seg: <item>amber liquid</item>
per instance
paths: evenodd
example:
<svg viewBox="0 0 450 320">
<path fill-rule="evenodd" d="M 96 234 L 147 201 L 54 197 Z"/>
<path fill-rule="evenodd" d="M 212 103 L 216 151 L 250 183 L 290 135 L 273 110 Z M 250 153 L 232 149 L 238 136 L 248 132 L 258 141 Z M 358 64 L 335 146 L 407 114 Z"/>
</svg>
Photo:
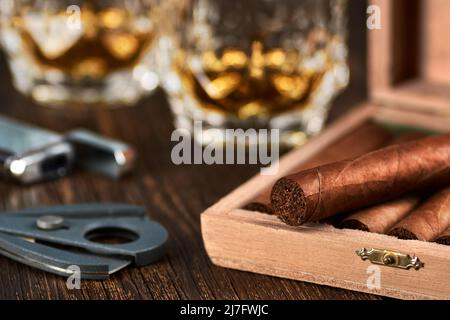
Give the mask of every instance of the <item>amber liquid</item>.
<svg viewBox="0 0 450 320">
<path fill-rule="evenodd" d="M 262 42 L 256 40 L 252 45 L 251 52 L 247 54 L 244 50 L 233 48 L 225 49 L 219 56 L 213 52 L 204 52 L 200 58 L 187 57 L 184 53 L 179 53 L 177 69 L 183 81 L 183 89 L 188 91 L 205 111 L 212 110 L 234 115 L 241 119 L 253 117 L 270 116 L 293 110 L 302 110 L 308 107 L 311 98 L 321 84 L 325 73 L 331 68 L 326 52 L 322 51 L 316 53 L 318 59 L 323 60 L 320 66 L 308 67 L 301 67 L 303 60 L 298 51 L 290 51 L 277 48 L 265 50 Z"/>
<path fill-rule="evenodd" d="M 93 10 L 88 3 L 81 10 L 81 26 L 80 30 L 67 28 L 67 12 L 48 14 L 41 14 L 37 16 L 20 15 L 13 19 L 13 26 L 19 30 L 28 56 L 32 57 L 35 63 L 44 68 L 51 68 L 59 70 L 73 79 L 99 79 L 114 71 L 135 65 L 140 59 L 144 51 L 150 45 L 153 38 L 153 29 L 149 27 L 134 27 L 134 25 L 139 26 L 125 10 L 111 7 L 100 10 Z"/>
</svg>

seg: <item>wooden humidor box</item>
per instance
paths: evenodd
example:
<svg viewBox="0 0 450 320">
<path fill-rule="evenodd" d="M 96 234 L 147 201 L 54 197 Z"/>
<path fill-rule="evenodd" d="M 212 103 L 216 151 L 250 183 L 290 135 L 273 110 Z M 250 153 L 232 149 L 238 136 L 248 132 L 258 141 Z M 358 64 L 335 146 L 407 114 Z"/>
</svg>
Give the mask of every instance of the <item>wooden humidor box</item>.
<svg viewBox="0 0 450 320">
<path fill-rule="evenodd" d="M 438 298 L 450 300 L 450 247 L 433 243 L 409 240 L 401 240 L 389 236 L 355 230 L 337 229 L 327 224 L 310 224 L 299 227 L 291 227 L 281 222 L 275 216 L 241 209 L 281 177 L 301 169 L 304 164 L 370 121 L 403 127 L 445 132 L 450 131 L 450 43 L 440 36 L 450 25 L 450 0 L 373 0 L 372 3 L 380 6 L 382 14 L 382 29 L 369 31 L 369 83 L 371 94 L 370 101 L 345 115 L 303 146 L 285 155 L 280 161 L 278 174 L 273 176 L 258 175 L 238 188 L 205 211 L 201 217 L 202 233 L 207 252 L 214 264 L 225 267 L 316 283 L 353 290 L 406 299 Z M 367 286 L 369 261 L 364 261 L 354 252 L 362 248 L 378 248 L 418 256 L 426 265 L 418 271 L 412 268 L 407 270 L 380 265 L 380 289 L 371 289 Z"/>
</svg>

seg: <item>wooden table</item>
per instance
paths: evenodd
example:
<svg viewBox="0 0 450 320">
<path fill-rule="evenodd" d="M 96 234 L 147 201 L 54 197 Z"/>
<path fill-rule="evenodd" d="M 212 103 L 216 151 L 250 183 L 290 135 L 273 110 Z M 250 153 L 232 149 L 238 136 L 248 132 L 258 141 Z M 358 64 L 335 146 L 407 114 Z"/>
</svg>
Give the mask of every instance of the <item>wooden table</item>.
<svg viewBox="0 0 450 320">
<path fill-rule="evenodd" d="M 139 150 L 139 164 L 134 174 L 120 181 L 115 181 L 92 174 L 78 171 L 68 177 L 55 181 L 24 187 L 0 182 L 1 209 L 9 210 L 29 207 L 86 202 L 122 201 L 146 206 L 150 216 L 166 226 L 170 234 L 170 240 L 166 257 L 156 264 L 140 268 L 132 267 L 115 274 L 108 282 L 82 281 L 81 290 L 67 290 L 64 278 L 38 271 L 0 256 L 0 298 L 5 299 L 327 299 L 372 299 L 377 297 L 366 294 L 216 267 L 209 260 L 203 247 L 200 230 L 200 213 L 234 188 L 259 171 L 256 166 L 230 165 L 217 166 L 195 165 L 175 166 L 170 159 L 171 146 L 170 137 L 173 130 L 172 117 L 164 94 L 161 90 L 141 101 L 136 107 L 111 110 L 64 110 L 39 107 L 27 98 L 17 93 L 12 86 L 4 57 L 0 59 L 0 112 L 61 132 L 78 127 L 84 127 L 129 142 Z M 365 97 L 365 18 L 363 1 L 352 1 L 351 14 L 351 64 L 353 80 L 347 92 L 338 99 L 331 118 L 335 118 L 344 109 Z"/>
</svg>

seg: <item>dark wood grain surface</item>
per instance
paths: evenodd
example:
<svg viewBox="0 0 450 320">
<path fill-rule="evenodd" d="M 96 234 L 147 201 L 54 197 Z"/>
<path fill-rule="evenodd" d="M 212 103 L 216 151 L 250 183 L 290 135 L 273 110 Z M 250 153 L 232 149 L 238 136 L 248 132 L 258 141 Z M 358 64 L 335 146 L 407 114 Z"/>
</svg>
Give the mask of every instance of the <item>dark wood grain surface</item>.
<svg viewBox="0 0 450 320">
<path fill-rule="evenodd" d="M 67 290 L 64 278 L 39 271 L 0 256 L 0 298 L 5 299 L 376 299 L 376 296 L 317 285 L 215 267 L 208 258 L 202 243 L 200 228 L 200 213 L 258 171 L 255 166 L 223 166 L 189 165 L 177 166 L 170 161 L 170 136 L 173 130 L 172 117 L 164 93 L 160 91 L 144 99 L 135 107 L 110 110 L 65 110 L 40 107 L 16 92 L 12 86 L 5 59 L 2 55 L 0 65 L 0 112 L 42 126 L 61 132 L 78 127 L 83 127 L 132 143 L 139 152 L 139 161 L 137 169 L 132 175 L 120 181 L 115 181 L 85 172 L 78 172 L 59 180 L 26 187 L 0 182 L 0 208 L 6 210 L 60 204 L 115 201 L 127 202 L 146 206 L 150 216 L 166 226 L 171 235 L 167 255 L 158 263 L 141 268 L 131 267 L 116 274 L 108 281 L 82 281 L 81 290 Z M 331 120 L 351 106 L 365 98 L 365 1 L 351 1 L 350 16 L 350 34 L 352 82 L 347 92 L 338 99 L 331 114 Z"/>
</svg>

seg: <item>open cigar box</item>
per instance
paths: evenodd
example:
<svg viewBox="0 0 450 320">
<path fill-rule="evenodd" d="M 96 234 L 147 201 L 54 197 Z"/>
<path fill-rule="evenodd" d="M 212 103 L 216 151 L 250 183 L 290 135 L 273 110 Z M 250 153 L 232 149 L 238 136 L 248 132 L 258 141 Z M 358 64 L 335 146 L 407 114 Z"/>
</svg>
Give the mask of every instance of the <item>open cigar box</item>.
<svg viewBox="0 0 450 320">
<path fill-rule="evenodd" d="M 386 235 L 347 229 L 339 229 L 328 223 L 315 223 L 294 227 L 286 225 L 275 216 L 256 211 L 241 209 L 272 186 L 276 180 L 288 174 L 325 163 L 359 155 L 386 145 L 392 137 L 413 132 L 429 133 L 450 131 L 450 43 L 440 36 L 450 25 L 450 0 L 440 0 L 403 1 L 397 0 L 373 0 L 373 4 L 380 6 L 382 14 L 382 29 L 369 31 L 369 82 L 371 97 L 369 102 L 350 111 L 304 145 L 281 158 L 278 173 L 274 175 L 258 175 L 239 187 L 203 213 L 201 219 L 203 238 L 207 252 L 213 263 L 219 266 L 326 285 L 404 299 L 450 299 L 450 247 L 436 243 L 413 240 L 402 240 Z M 382 264 L 374 264 L 370 259 L 364 260 L 356 252 L 364 248 L 389 252 L 411 258 L 418 257 L 424 266 L 404 268 Z M 372 264 L 379 267 L 380 283 L 379 287 L 367 286 Z"/>
</svg>

